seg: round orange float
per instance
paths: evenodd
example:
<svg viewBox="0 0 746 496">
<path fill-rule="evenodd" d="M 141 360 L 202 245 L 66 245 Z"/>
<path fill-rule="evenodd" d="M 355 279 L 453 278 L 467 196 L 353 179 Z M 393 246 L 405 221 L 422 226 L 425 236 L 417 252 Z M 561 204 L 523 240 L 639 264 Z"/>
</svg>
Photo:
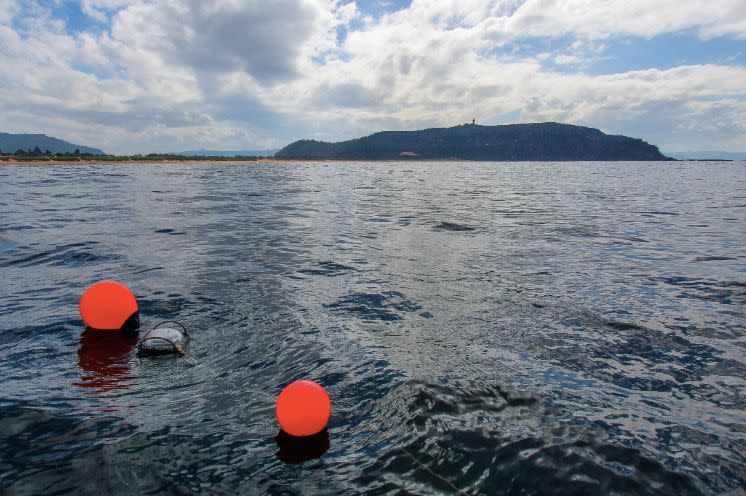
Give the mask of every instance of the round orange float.
<svg viewBox="0 0 746 496">
<path fill-rule="evenodd" d="M 85 291 L 80 300 L 79 306 L 80 314 L 85 323 L 91 328 L 99 330 L 117 330 L 130 327 L 136 329 L 139 325 L 139 308 L 134 295 L 129 288 L 115 281 L 102 281 L 91 286 Z"/>
<path fill-rule="evenodd" d="M 282 430 L 291 436 L 302 437 L 316 435 L 326 427 L 331 414 L 331 402 L 329 396 L 322 386 L 312 381 L 301 380 L 292 383 L 283 389 L 276 402 L 276 416 Z"/>
</svg>

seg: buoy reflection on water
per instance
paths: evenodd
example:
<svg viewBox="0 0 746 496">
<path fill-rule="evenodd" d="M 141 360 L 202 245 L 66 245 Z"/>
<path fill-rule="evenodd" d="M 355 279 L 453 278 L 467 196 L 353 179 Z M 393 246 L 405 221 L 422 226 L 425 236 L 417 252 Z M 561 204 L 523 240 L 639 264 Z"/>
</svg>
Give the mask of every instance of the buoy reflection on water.
<svg viewBox="0 0 746 496">
<path fill-rule="evenodd" d="M 120 389 L 129 387 L 128 380 L 130 372 L 130 365 L 129 360 L 138 340 L 137 335 L 125 333 L 118 331 L 102 331 L 86 327 L 80 335 L 80 343 L 77 355 L 79 367 L 83 372 L 79 381 L 73 384 L 102 391 L 114 389 Z"/>
</svg>

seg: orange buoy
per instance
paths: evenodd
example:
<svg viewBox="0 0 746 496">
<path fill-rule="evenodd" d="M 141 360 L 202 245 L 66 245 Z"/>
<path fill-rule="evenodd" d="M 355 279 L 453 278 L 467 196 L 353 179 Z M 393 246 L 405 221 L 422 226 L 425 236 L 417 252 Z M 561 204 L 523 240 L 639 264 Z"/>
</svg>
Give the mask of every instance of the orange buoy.
<svg viewBox="0 0 746 496">
<path fill-rule="evenodd" d="M 102 330 L 135 329 L 139 327 L 139 309 L 135 297 L 129 288 L 115 281 L 103 281 L 93 285 L 86 290 L 80 300 L 79 308 L 81 317 L 90 328 Z"/>
<path fill-rule="evenodd" d="M 323 387 L 313 381 L 301 380 L 292 383 L 283 389 L 276 402 L 276 416 L 282 430 L 291 436 L 302 437 L 315 435 L 325 429 L 331 414 L 331 401 Z"/>
</svg>

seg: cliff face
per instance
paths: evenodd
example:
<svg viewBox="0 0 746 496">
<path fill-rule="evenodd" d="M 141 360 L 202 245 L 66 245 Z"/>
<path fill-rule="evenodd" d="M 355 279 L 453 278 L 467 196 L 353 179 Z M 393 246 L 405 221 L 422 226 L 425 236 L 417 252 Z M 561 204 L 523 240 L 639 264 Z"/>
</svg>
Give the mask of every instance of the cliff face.
<svg viewBox="0 0 746 496">
<path fill-rule="evenodd" d="M 537 123 L 494 126 L 465 125 L 449 128 L 436 128 L 417 131 L 391 131 L 381 132 L 362 138 L 336 143 L 330 143 L 311 140 L 299 140 L 285 147 L 274 155 L 279 158 L 375 159 L 437 159 L 458 158 L 468 160 L 503 161 L 567 161 L 590 160 L 599 161 L 672 160 L 660 153 L 657 147 L 640 140 L 623 136 L 606 135 L 598 129 L 555 123 Z"/>
</svg>

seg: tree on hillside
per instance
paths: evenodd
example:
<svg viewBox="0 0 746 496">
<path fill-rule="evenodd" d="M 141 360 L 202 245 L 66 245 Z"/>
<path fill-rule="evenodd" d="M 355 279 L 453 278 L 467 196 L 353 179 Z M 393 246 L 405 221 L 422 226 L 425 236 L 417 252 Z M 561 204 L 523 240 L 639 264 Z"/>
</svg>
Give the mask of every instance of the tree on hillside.
<svg viewBox="0 0 746 496">
<path fill-rule="evenodd" d="M 33 150 L 33 154 L 36 155 L 40 155 L 42 154 L 41 150 L 37 144 Z"/>
<path fill-rule="evenodd" d="M 80 150 L 76 148 L 74 154 L 76 155 L 80 155 Z"/>
<path fill-rule="evenodd" d="M 15 153 L 15 155 L 21 156 L 19 155 L 25 155 L 27 152 L 24 150 L 19 148 Z"/>
<path fill-rule="evenodd" d="M 44 153 L 46 155 L 51 155 L 51 151 L 48 149 L 46 149 Z"/>
</svg>

